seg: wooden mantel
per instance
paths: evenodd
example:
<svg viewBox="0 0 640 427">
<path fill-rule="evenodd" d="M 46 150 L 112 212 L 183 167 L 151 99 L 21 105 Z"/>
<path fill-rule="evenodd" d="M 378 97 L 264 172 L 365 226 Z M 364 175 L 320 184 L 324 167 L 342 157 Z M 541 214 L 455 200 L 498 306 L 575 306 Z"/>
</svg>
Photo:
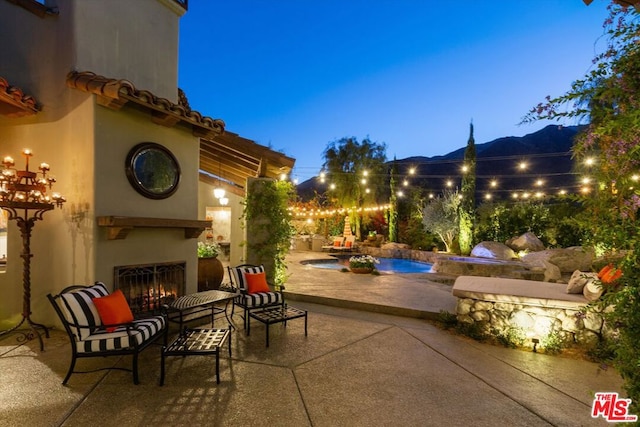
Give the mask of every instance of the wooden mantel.
<svg viewBox="0 0 640 427">
<path fill-rule="evenodd" d="M 121 216 L 97 216 L 98 226 L 107 227 L 108 235 L 108 240 L 125 239 L 131 230 L 135 228 L 180 228 L 184 229 L 185 238 L 196 238 L 208 227 L 212 224 L 210 220 L 193 220 L 160 218 L 131 217 Z"/>
</svg>

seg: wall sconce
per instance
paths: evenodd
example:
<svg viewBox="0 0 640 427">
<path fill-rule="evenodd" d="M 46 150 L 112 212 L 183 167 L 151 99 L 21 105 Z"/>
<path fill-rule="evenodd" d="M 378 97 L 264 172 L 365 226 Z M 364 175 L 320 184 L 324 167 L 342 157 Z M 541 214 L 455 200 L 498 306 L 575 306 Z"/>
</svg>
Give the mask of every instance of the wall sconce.
<svg viewBox="0 0 640 427">
<path fill-rule="evenodd" d="M 226 197 L 221 197 L 218 199 L 221 206 L 224 206 L 228 205 L 229 201 L 230 200 Z"/>
</svg>

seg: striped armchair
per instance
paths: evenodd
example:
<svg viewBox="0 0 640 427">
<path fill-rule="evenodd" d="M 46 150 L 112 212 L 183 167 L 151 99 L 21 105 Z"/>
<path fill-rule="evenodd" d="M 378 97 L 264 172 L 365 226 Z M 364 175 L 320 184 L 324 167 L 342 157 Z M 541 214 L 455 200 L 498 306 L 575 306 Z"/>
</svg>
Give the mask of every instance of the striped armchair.
<svg viewBox="0 0 640 427">
<path fill-rule="evenodd" d="M 238 290 L 240 294 L 233 300 L 232 317 L 235 310 L 235 305 L 244 309 L 244 314 L 242 315 L 244 322 L 244 329 L 247 330 L 248 318 L 249 312 L 271 306 L 284 304 L 284 298 L 283 294 L 284 286 L 277 286 L 277 289 L 266 292 L 250 293 L 245 273 L 252 274 L 265 273 L 264 265 L 259 266 L 248 264 L 244 264 L 234 267 L 228 266 L 229 277 L 233 288 Z M 275 286 L 269 285 L 270 289 Z"/>
<path fill-rule="evenodd" d="M 151 316 L 143 318 L 137 318 L 129 323 L 109 325 L 104 325 L 92 298 L 106 297 L 109 293 L 103 283 L 97 282 L 92 286 L 71 286 L 64 289 L 57 295 L 47 295 L 69 336 L 71 343 L 72 357 L 68 371 L 62 383 L 66 384 L 72 373 L 85 373 L 97 371 L 74 371 L 75 365 L 78 358 L 98 357 L 132 354 L 133 358 L 132 369 L 124 369 L 132 372 L 134 385 L 139 383 L 138 372 L 138 354 L 161 336 L 167 345 L 167 323 L 164 316 Z M 96 370 L 111 369 L 123 369 L 121 368 L 102 368 Z"/>
</svg>

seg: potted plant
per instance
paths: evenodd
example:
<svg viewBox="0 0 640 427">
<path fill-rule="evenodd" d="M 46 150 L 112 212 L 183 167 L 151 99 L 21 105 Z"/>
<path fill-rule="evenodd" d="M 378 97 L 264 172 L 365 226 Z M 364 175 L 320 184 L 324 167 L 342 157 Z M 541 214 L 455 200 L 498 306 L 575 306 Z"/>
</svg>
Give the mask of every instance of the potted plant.
<svg viewBox="0 0 640 427">
<path fill-rule="evenodd" d="M 221 262 L 217 257 L 220 252 L 220 245 L 214 241 L 199 241 L 197 249 L 198 263 L 198 292 L 202 291 L 215 289 L 219 289 L 221 283 L 224 277 L 224 268 Z"/>
<path fill-rule="evenodd" d="M 367 274 L 372 273 L 375 269 L 375 264 L 379 264 L 379 260 L 376 258 L 369 255 L 362 255 L 358 256 L 352 256 L 349 260 L 349 267 L 352 272 L 358 274 Z"/>
</svg>

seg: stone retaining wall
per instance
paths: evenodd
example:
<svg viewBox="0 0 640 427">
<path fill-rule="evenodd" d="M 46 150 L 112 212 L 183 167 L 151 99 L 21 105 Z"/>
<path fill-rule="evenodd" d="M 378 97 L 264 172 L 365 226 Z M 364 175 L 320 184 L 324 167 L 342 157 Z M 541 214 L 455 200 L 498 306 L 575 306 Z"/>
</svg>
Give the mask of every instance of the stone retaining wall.
<svg viewBox="0 0 640 427">
<path fill-rule="evenodd" d="M 489 301 L 466 298 L 458 298 L 456 310 L 456 316 L 459 322 L 470 323 L 480 323 L 483 332 L 492 335 L 507 334 L 511 328 L 520 328 L 528 339 L 525 345 L 532 348 L 531 338 L 543 339 L 550 334 L 557 334 L 566 343 L 576 343 L 582 345 L 592 345 L 598 342 L 603 332 L 603 320 L 600 314 L 589 312 L 583 315 L 576 306 L 561 308 L 563 301 L 556 301 L 556 308 L 542 307 L 535 305 L 529 305 L 524 302 L 516 303 Z"/>
<path fill-rule="evenodd" d="M 556 337 L 566 344 L 573 343 L 589 346 L 597 343 L 606 331 L 602 315 L 591 310 L 584 311 L 589 302 L 582 294 L 566 294 L 567 285 L 554 283 L 504 278 L 469 276 L 458 276 L 451 291 L 457 298 L 456 317 L 459 322 L 470 324 L 478 324 L 484 333 L 495 336 L 523 335 L 527 339 L 526 346 L 533 347 L 533 337 L 544 343 L 545 338 Z"/>
</svg>

